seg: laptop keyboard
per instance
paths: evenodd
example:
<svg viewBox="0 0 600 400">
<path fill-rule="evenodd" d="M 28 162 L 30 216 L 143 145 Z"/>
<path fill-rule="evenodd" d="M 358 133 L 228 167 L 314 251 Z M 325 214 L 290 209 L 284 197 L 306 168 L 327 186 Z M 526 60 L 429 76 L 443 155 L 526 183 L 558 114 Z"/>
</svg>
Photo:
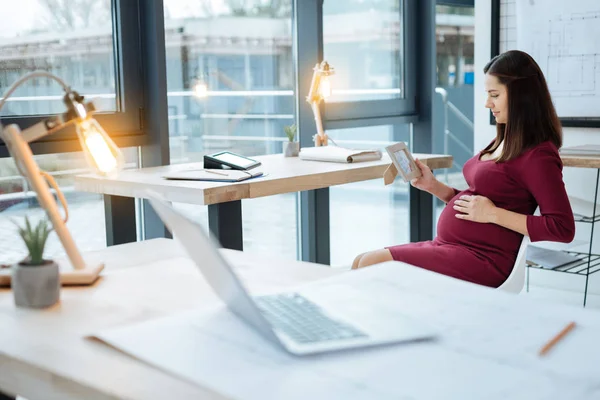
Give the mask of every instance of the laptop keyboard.
<svg viewBox="0 0 600 400">
<path fill-rule="evenodd" d="M 293 340 L 299 343 L 310 343 L 367 337 L 367 335 L 349 324 L 332 319 L 324 314 L 318 305 L 299 295 L 291 293 L 257 297 L 255 301 L 265 317 L 275 328 L 283 332 Z"/>
</svg>

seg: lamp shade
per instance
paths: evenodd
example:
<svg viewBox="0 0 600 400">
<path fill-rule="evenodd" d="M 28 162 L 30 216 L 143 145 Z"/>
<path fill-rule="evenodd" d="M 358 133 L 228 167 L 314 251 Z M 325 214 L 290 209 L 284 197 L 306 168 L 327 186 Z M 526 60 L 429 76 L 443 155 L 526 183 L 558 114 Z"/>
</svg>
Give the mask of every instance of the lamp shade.
<svg viewBox="0 0 600 400">
<path fill-rule="evenodd" d="M 331 91 L 332 91 L 331 87 L 331 83 L 329 77 L 330 76 L 322 76 L 320 82 L 319 88 L 319 92 L 322 98 L 325 99 L 331 96 Z"/>
<path fill-rule="evenodd" d="M 196 98 L 201 99 L 206 98 L 208 95 L 208 85 L 207 81 L 204 76 L 203 74 L 202 76 L 198 77 L 193 80 L 192 90 L 193 88 L 193 94 Z"/>
<path fill-rule="evenodd" d="M 115 174 L 123 168 L 124 162 L 122 153 L 100 125 L 94 118 L 86 118 L 76 122 L 76 129 L 79 140 L 86 159 L 88 163 L 94 170 L 97 173 L 104 176 L 109 176 Z"/>
</svg>

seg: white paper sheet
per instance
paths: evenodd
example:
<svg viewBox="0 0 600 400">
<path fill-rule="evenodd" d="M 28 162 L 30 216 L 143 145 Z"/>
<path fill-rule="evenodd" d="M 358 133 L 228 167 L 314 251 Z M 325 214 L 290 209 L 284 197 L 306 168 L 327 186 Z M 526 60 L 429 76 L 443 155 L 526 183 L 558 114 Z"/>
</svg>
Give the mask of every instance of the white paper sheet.
<svg viewBox="0 0 600 400">
<path fill-rule="evenodd" d="M 600 348 L 596 345 L 600 332 L 600 314 L 574 308 L 547 304 L 477 286 L 397 263 L 392 263 L 338 276 L 313 285 L 303 292 L 317 294 L 335 286 L 348 285 L 366 295 L 380 300 L 380 306 L 400 315 L 412 317 L 433 324 L 443 333 L 439 341 L 397 345 L 304 357 L 291 356 L 263 338 L 223 308 L 188 313 L 99 333 L 97 337 L 129 354 L 176 375 L 234 398 L 253 399 L 297 399 L 320 398 L 375 399 L 550 399 L 567 399 L 588 398 L 600 387 L 600 376 L 596 368 L 600 363 Z M 579 325 L 544 358 L 537 357 L 538 349 L 570 321 L 576 321 Z"/>
</svg>

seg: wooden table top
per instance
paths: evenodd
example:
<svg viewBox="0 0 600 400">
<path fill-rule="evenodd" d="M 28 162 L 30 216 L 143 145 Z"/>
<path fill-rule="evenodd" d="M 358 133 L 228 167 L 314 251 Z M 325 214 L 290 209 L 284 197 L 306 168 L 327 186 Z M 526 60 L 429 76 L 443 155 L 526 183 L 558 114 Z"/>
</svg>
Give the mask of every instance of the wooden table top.
<svg viewBox="0 0 600 400">
<path fill-rule="evenodd" d="M 578 156 L 565 155 L 561 154 L 561 158 L 564 166 L 567 167 L 593 168 L 600 169 L 600 157 Z"/>
<path fill-rule="evenodd" d="M 254 157 L 263 164 L 260 168 L 265 172 L 265 176 L 234 183 L 221 182 L 166 180 L 162 176 L 169 173 L 203 168 L 201 163 L 181 164 L 121 171 L 117 178 L 106 178 L 90 174 L 75 177 L 75 189 L 81 191 L 126 197 L 147 198 L 146 190 L 150 189 L 160 194 L 168 201 L 202 205 L 209 205 L 230 201 L 255 198 L 279 194 L 331 187 L 332 186 L 380 178 L 391 162 L 386 153 L 379 161 L 352 163 L 341 163 L 306 161 L 296 157 L 286 158 L 279 154 Z M 413 154 L 432 169 L 450 168 L 454 159 L 447 155 Z"/>
</svg>

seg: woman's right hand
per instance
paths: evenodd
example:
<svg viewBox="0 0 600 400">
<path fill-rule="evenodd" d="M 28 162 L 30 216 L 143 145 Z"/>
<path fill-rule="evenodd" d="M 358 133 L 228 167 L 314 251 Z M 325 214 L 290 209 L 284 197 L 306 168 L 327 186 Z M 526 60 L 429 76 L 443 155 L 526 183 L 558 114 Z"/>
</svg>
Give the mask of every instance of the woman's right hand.
<svg viewBox="0 0 600 400">
<path fill-rule="evenodd" d="M 415 163 L 421 171 L 421 176 L 417 178 L 411 180 L 411 185 L 421 190 L 431 193 L 434 188 L 435 184 L 437 180 L 430 169 L 418 159 L 415 159 Z"/>
</svg>

